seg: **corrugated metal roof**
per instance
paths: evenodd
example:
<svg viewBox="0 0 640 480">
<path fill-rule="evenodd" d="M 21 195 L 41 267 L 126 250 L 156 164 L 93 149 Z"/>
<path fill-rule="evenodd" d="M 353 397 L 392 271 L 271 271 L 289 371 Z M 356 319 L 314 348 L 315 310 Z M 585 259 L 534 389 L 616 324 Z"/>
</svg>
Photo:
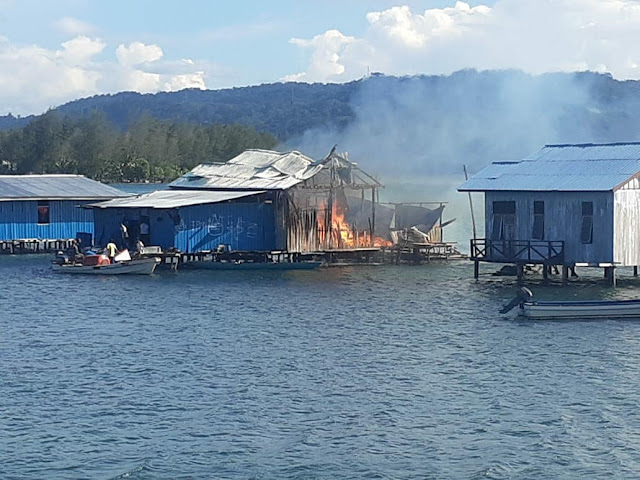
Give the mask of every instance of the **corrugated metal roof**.
<svg viewBox="0 0 640 480">
<path fill-rule="evenodd" d="M 239 192 L 200 191 L 196 190 L 192 191 L 180 190 L 159 190 L 153 192 L 132 197 L 116 199 L 88 205 L 88 206 L 98 208 L 149 208 L 160 209 L 175 208 L 193 205 L 224 202 L 225 201 L 264 193 L 263 191 Z"/>
<path fill-rule="evenodd" d="M 640 143 L 616 143 L 605 144 L 549 145 L 520 161 L 512 162 L 494 162 L 459 187 L 458 191 L 611 191 L 625 182 L 640 171 Z"/>
<path fill-rule="evenodd" d="M 80 199 L 94 200 L 126 196 L 130 194 L 80 175 L 0 175 L 0 200 L 35 200 Z"/>
<path fill-rule="evenodd" d="M 247 150 L 225 163 L 213 163 L 200 165 L 170 184 L 170 188 L 209 189 L 243 189 L 260 190 L 287 189 L 301 182 L 310 178 L 322 170 L 323 165 L 317 164 L 310 158 L 297 151 L 285 153 L 261 150 Z"/>
</svg>

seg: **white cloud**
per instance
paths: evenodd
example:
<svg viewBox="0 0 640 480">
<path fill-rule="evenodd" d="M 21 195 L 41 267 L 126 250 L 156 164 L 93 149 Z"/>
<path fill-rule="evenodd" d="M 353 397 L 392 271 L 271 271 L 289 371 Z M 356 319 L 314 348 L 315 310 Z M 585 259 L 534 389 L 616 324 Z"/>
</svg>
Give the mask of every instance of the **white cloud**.
<svg viewBox="0 0 640 480">
<path fill-rule="evenodd" d="M 189 88 L 206 89 L 205 75 L 205 71 L 199 71 L 191 74 L 186 74 L 176 75 L 171 78 L 169 82 L 165 83 L 163 89 L 167 91 L 176 91 Z"/>
<path fill-rule="evenodd" d="M 23 115 L 42 112 L 47 109 L 78 98 L 104 93 L 113 93 L 121 91 L 134 91 L 150 93 L 166 90 L 172 91 L 187 88 L 206 88 L 206 79 L 209 73 L 215 70 L 215 65 L 190 59 L 174 60 L 164 60 L 161 47 L 157 45 L 146 45 L 138 41 L 109 50 L 107 43 L 99 39 L 80 35 L 61 44 L 60 48 L 53 50 L 34 45 L 17 45 L 5 38 L 0 38 L 0 114 L 12 113 Z"/>
<path fill-rule="evenodd" d="M 303 72 L 289 76 L 285 79 L 312 81 L 346 81 L 363 76 L 369 69 L 397 75 L 416 74 L 444 74 L 465 68 L 496 69 L 516 68 L 533 73 L 582 70 L 606 71 L 621 79 L 640 79 L 640 51 L 634 47 L 640 43 L 640 3 L 636 0 L 498 0 L 492 7 L 481 5 L 473 7 L 463 2 L 457 2 L 451 7 L 429 9 L 421 13 L 413 12 L 408 6 L 396 6 L 383 11 L 371 12 L 366 16 L 369 26 L 362 38 L 354 38 L 332 29 L 309 40 L 292 39 L 291 43 L 312 51 L 308 68 Z"/>
<path fill-rule="evenodd" d="M 63 17 L 63 18 L 56 20 L 53 24 L 56 29 L 62 33 L 69 36 L 89 35 L 97 31 L 94 25 L 72 17 Z"/>
<path fill-rule="evenodd" d="M 132 42 L 129 46 L 119 45 L 116 50 L 116 56 L 121 65 L 126 66 L 134 66 L 149 62 L 153 62 L 162 58 L 163 56 L 163 50 L 157 45 L 147 45 L 140 42 Z"/>
<path fill-rule="evenodd" d="M 90 61 L 92 57 L 102 52 L 106 46 L 104 42 L 98 39 L 91 39 L 85 36 L 79 36 L 62 44 L 63 50 L 55 53 L 59 58 L 63 59 L 65 63 L 70 64 L 82 65 Z"/>
<path fill-rule="evenodd" d="M 325 81 L 329 81 L 333 78 L 341 76 L 345 73 L 345 66 L 341 63 L 341 59 L 345 56 L 346 51 L 351 44 L 355 42 L 355 38 L 346 36 L 336 30 L 329 30 L 323 34 L 316 36 L 311 40 L 307 40 L 295 38 L 291 39 L 289 43 L 305 48 L 309 48 L 313 49 L 312 64 L 307 72 L 291 75 L 286 78 L 287 81 L 306 81 L 307 78 L 314 79 L 322 78 Z"/>
</svg>

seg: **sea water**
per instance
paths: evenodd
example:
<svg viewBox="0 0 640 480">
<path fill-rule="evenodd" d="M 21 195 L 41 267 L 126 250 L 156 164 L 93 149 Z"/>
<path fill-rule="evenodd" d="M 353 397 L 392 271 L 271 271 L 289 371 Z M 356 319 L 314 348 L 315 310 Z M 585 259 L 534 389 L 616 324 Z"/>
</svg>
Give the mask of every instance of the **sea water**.
<svg viewBox="0 0 640 480">
<path fill-rule="evenodd" d="M 474 282 L 470 262 L 433 263 L 429 265 L 339 268 L 289 272 L 228 272 L 198 271 L 162 272 L 153 276 L 79 277 L 51 273 L 47 256 L 0 257 L 0 479 L 410 478 L 634 478 L 640 470 L 640 322 L 608 320 L 534 323 L 498 314 L 498 310 L 517 291 L 511 280 L 486 278 Z M 550 298 L 636 298 L 640 292 L 640 281 L 627 275 L 616 290 L 605 287 L 599 278 L 565 289 L 534 287 L 535 293 Z"/>
</svg>

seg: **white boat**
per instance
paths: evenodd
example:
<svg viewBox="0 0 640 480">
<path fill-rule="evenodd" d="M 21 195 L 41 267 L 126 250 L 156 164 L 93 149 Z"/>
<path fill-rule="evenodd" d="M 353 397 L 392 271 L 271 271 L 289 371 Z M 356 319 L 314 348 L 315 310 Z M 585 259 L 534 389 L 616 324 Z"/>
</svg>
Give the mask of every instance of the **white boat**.
<svg viewBox="0 0 640 480">
<path fill-rule="evenodd" d="M 519 316 L 533 320 L 556 319 L 596 319 L 619 318 L 640 318 L 640 300 L 614 300 L 592 301 L 534 301 L 532 292 L 526 288 L 522 288 L 516 298 L 502 309 L 500 313 L 506 313 L 517 306 Z"/>
<path fill-rule="evenodd" d="M 52 270 L 57 273 L 78 274 L 111 275 L 131 274 L 146 275 L 151 275 L 154 271 L 160 262 L 159 258 L 154 257 L 117 262 L 112 264 L 100 265 L 83 265 L 79 263 L 75 264 L 62 264 L 52 263 Z"/>
</svg>

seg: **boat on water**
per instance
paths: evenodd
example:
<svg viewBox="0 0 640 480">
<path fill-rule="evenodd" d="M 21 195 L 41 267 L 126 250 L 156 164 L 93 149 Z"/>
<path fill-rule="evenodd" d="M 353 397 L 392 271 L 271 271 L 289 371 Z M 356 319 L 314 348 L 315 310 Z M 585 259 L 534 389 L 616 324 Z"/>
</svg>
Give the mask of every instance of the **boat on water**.
<svg viewBox="0 0 640 480">
<path fill-rule="evenodd" d="M 146 275 L 151 275 L 155 270 L 161 259 L 154 258 L 135 259 L 128 261 L 117 262 L 112 264 L 90 265 L 84 265 L 80 263 L 68 264 L 62 264 L 52 263 L 52 270 L 57 273 L 78 274 L 111 275 L 131 274 Z"/>
<path fill-rule="evenodd" d="M 542 320 L 547 319 L 551 320 L 576 319 L 640 318 L 640 300 L 563 301 L 538 301 L 533 299 L 533 294 L 529 289 L 522 287 L 519 292 L 517 297 L 501 309 L 500 313 L 506 313 L 518 306 L 518 316 L 534 320 Z"/>
<path fill-rule="evenodd" d="M 151 275 L 161 261 L 158 257 L 154 257 L 138 258 L 132 259 L 128 251 L 124 250 L 114 257 L 114 262 L 113 264 L 105 254 L 85 255 L 81 261 L 69 260 L 64 257 L 58 256 L 52 263 L 52 270 L 57 273 L 76 274 L 103 275 L 119 275 L 126 274 Z"/>
</svg>

